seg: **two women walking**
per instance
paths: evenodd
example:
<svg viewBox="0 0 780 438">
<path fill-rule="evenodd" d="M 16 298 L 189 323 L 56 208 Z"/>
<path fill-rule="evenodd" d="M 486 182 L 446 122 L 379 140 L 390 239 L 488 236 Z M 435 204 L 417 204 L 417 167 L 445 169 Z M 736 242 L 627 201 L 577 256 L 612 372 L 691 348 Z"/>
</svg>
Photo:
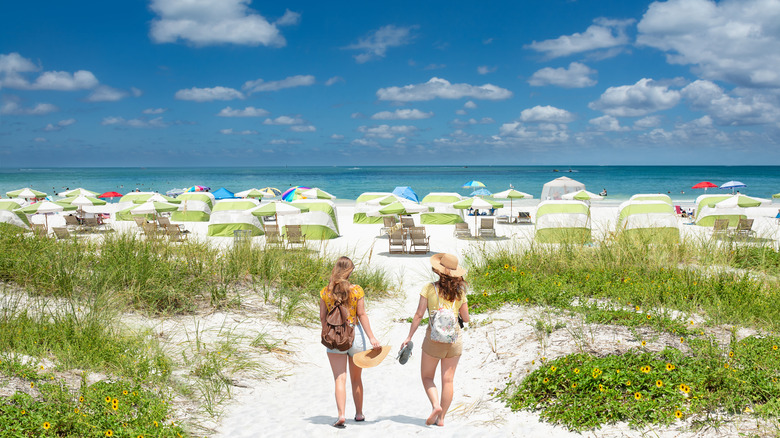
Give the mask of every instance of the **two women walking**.
<svg viewBox="0 0 780 438">
<path fill-rule="evenodd" d="M 438 280 L 423 287 L 408 336 L 400 346 L 404 350 L 410 342 L 427 310 L 430 316 L 430 322 L 422 345 L 421 376 L 423 386 L 431 405 L 431 412 L 425 424 L 442 426 L 453 399 L 454 375 L 463 349 L 458 322 L 470 322 L 466 295 L 465 270 L 459 266 L 457 257 L 450 254 L 435 254 L 430 260 L 433 272 L 439 276 Z M 351 347 L 346 351 L 328 349 L 327 353 L 334 376 L 338 420 L 332 426 L 340 428 L 346 427 L 345 407 L 346 401 L 346 371 L 348 362 L 356 413 L 354 421 L 363 421 L 363 387 L 361 377 L 361 368 L 355 365 L 352 356 L 356 353 L 369 349 L 368 344 L 374 349 L 382 348 L 372 333 L 365 310 L 362 287 L 349 283 L 348 278 L 354 267 L 350 259 L 341 256 L 334 267 L 329 283 L 320 293 L 320 316 L 324 332 L 327 326 L 327 315 L 340 302 L 347 308 L 356 333 Z M 435 373 L 441 363 L 441 395 L 434 381 Z"/>
</svg>

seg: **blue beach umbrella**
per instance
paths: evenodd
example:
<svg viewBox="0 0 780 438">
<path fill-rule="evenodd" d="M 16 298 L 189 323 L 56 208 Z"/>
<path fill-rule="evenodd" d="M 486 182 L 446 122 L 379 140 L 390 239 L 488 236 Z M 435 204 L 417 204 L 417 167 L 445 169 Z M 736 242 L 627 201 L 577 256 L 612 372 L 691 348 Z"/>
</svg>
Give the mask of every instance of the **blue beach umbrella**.
<svg viewBox="0 0 780 438">
<path fill-rule="evenodd" d="M 733 194 L 733 192 L 735 188 L 748 187 L 744 183 L 737 181 L 730 181 L 726 183 L 725 183 L 718 188 L 723 189 L 731 189 Z"/>
<path fill-rule="evenodd" d="M 489 196 L 493 193 L 488 190 L 489 189 L 483 188 L 481 188 L 474 191 L 469 195 L 472 196 Z"/>
<path fill-rule="evenodd" d="M 475 189 L 487 187 L 482 182 L 478 181 L 472 180 L 463 185 L 462 188 L 470 188 Z"/>
<path fill-rule="evenodd" d="M 392 194 L 397 196 L 403 198 L 419 203 L 419 197 L 410 187 L 406 186 L 398 186 L 393 190 Z"/>
</svg>

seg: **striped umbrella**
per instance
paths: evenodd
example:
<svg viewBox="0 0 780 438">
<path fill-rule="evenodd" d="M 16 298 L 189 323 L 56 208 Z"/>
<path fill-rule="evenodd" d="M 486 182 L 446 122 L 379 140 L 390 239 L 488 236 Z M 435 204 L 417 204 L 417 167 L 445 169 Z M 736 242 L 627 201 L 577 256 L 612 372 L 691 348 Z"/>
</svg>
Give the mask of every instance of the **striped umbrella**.
<svg viewBox="0 0 780 438">
<path fill-rule="evenodd" d="M 98 196 L 98 193 L 82 188 L 77 188 L 75 189 L 69 190 L 59 193 L 60 196 L 67 197 L 79 196 L 82 195 L 95 197 Z"/>
<path fill-rule="evenodd" d="M 258 190 L 263 193 L 263 197 L 268 198 L 272 198 L 281 195 L 282 191 L 278 189 L 273 187 L 266 187 Z"/>
<path fill-rule="evenodd" d="M 16 190 L 10 191 L 5 194 L 10 198 L 18 197 L 26 199 L 37 198 L 44 198 L 48 195 L 46 193 L 31 189 L 32 188 L 25 188 Z"/>
</svg>

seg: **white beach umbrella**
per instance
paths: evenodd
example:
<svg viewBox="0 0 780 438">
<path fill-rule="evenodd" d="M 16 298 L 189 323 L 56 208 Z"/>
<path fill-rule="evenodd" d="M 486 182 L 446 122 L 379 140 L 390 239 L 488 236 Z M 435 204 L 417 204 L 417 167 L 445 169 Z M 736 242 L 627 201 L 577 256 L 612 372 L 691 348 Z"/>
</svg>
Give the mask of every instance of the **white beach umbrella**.
<svg viewBox="0 0 780 438">
<path fill-rule="evenodd" d="M 567 193 L 561 196 L 562 199 L 569 200 L 577 200 L 584 201 L 599 200 L 597 201 L 603 200 L 603 197 L 597 194 L 595 194 L 586 190 L 579 190 L 579 191 Z"/>
<path fill-rule="evenodd" d="M 256 188 L 252 188 L 247 190 L 241 191 L 234 194 L 237 198 L 260 198 L 267 197 L 268 192 L 262 191 Z M 269 196 L 272 197 L 274 196 Z"/>
<path fill-rule="evenodd" d="M 181 203 L 181 201 L 169 196 L 164 195 L 157 193 L 152 193 L 154 194 L 140 196 L 131 200 L 136 204 L 140 204 L 148 202 L 176 203 L 177 204 Z"/>
<path fill-rule="evenodd" d="M 432 210 L 429 206 L 418 204 L 408 200 L 398 201 L 385 205 L 380 205 L 376 208 L 365 213 L 368 216 L 387 216 L 404 215 L 428 212 Z"/>
<path fill-rule="evenodd" d="M 333 199 L 337 198 L 333 195 L 320 189 L 315 187 L 313 188 L 301 191 L 301 193 L 305 198 L 310 199 Z"/>
<path fill-rule="evenodd" d="M 495 199 L 510 199 L 510 217 L 513 216 L 513 200 L 515 199 L 532 198 L 533 196 L 529 194 L 510 188 L 510 189 L 500 192 L 492 194 Z"/>
<path fill-rule="evenodd" d="M 255 216 L 264 217 L 273 215 L 278 221 L 278 216 L 285 215 L 298 214 L 309 210 L 309 207 L 297 206 L 285 201 L 272 201 L 249 211 Z"/>
<path fill-rule="evenodd" d="M 92 196 L 78 195 L 76 196 L 70 196 L 65 199 L 55 202 L 62 205 L 74 205 L 79 207 L 99 205 L 104 205 L 108 203 L 103 200 L 94 197 Z"/>
<path fill-rule="evenodd" d="M 99 195 L 99 193 L 95 192 L 82 188 L 78 188 L 70 190 L 58 193 L 60 196 L 67 197 L 79 196 L 82 195 L 95 197 Z"/>
<path fill-rule="evenodd" d="M 503 207 L 503 204 L 489 199 L 479 198 L 481 197 L 473 197 L 469 198 L 450 204 L 453 208 L 465 210 L 466 209 L 470 209 L 472 208 L 476 210 L 482 209 L 483 210 L 490 210 L 495 208 L 499 208 Z M 475 233 L 477 229 L 477 215 L 474 215 L 475 219 Z"/>
<path fill-rule="evenodd" d="M 144 214 L 156 214 L 164 212 L 170 212 L 178 210 L 179 205 L 171 203 L 163 202 L 159 202 L 149 201 L 135 207 L 130 210 L 131 214 L 135 215 Z"/>
<path fill-rule="evenodd" d="M 74 206 L 65 206 L 49 201 L 42 201 L 24 207 L 15 211 L 27 214 L 44 214 L 46 227 L 48 228 L 48 215 L 52 213 L 74 210 L 78 207 Z"/>
<path fill-rule="evenodd" d="M 5 193 L 10 198 L 15 198 L 15 197 L 27 199 L 38 198 L 44 198 L 48 195 L 46 193 L 31 189 L 32 188 L 25 188 L 16 190 L 10 191 Z"/>
</svg>

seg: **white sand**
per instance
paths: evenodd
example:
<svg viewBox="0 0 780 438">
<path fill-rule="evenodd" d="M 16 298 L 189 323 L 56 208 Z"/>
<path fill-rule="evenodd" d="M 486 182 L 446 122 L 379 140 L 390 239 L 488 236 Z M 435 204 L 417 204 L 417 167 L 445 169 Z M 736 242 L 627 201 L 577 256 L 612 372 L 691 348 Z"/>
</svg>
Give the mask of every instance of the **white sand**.
<svg viewBox="0 0 780 438">
<path fill-rule="evenodd" d="M 393 359 L 410 325 L 393 321 L 411 316 L 415 311 L 422 286 L 433 279 L 428 258 L 435 252 L 450 252 L 462 258 L 476 247 L 522 247 L 528 245 L 533 235 L 533 225 L 496 225 L 499 239 L 486 241 L 454 239 L 452 225 L 427 226 L 432 241 L 429 255 L 389 255 L 387 238 L 377 237 L 381 226 L 352 224 L 353 204 L 340 203 L 338 212 L 341 237 L 325 242 L 309 242 L 309 248 L 337 255 L 348 255 L 358 263 L 369 263 L 387 270 L 391 280 L 401 284 L 401 298 L 379 301 L 368 299 L 367 304 L 371 324 L 378 339 L 392 346 L 392 352 L 382 364 L 363 373 L 365 392 L 364 411 L 367 421 L 355 424 L 351 392 L 347 383 L 347 429 L 338 430 L 328 426 L 337 419 L 332 376 L 325 352 L 319 341 L 319 327 L 281 324 L 257 296 L 245 295 L 241 310 L 224 313 L 216 312 L 205 318 L 180 318 L 162 322 L 155 330 L 175 339 L 191 338 L 197 330 L 206 339 L 219 337 L 218 331 L 251 334 L 261 331 L 286 342 L 281 347 L 290 350 L 290 354 L 265 354 L 257 360 L 275 371 L 271 380 L 242 375 L 231 399 L 223 405 L 225 412 L 211 437 L 297 436 L 356 436 L 367 434 L 378 436 L 496 436 L 549 437 L 582 436 L 539 421 L 536 413 L 512 412 L 493 396 L 494 389 L 503 387 L 512 371 L 515 378 L 538 367 L 542 356 L 551 359 L 579 351 L 621 352 L 636 346 L 638 341 L 623 327 L 586 326 L 576 317 L 567 316 L 550 309 L 508 306 L 499 311 L 475 316 L 471 325 L 464 333 L 464 351 L 455 376 L 455 397 L 444 428 L 423 424 L 431 409 L 420 381 L 420 348 L 425 329 L 418 330 L 414 337 L 415 349 L 411 360 L 403 366 Z M 712 430 L 697 434 L 685 431 L 686 423 L 670 428 L 635 431 L 624 425 L 611 426 L 586 436 L 733 436 L 754 429 L 737 420 L 714 435 Z M 617 205 L 592 206 L 592 225 L 595 240 L 614 229 L 617 213 Z M 776 237 L 778 225 L 769 217 L 775 209 L 767 209 L 753 226 L 760 234 Z M 545 336 L 532 328 L 537 320 L 565 323 L 565 327 Z M 707 237 L 711 230 L 682 223 L 680 227 L 684 235 Z M 535 202 L 524 201 L 514 205 L 515 210 L 530 211 L 535 220 Z M 206 225 L 187 223 L 194 235 L 205 236 Z M 219 244 L 230 245 L 233 238 L 213 238 Z M 666 342 L 663 337 L 653 342 L 661 350 Z"/>
</svg>

